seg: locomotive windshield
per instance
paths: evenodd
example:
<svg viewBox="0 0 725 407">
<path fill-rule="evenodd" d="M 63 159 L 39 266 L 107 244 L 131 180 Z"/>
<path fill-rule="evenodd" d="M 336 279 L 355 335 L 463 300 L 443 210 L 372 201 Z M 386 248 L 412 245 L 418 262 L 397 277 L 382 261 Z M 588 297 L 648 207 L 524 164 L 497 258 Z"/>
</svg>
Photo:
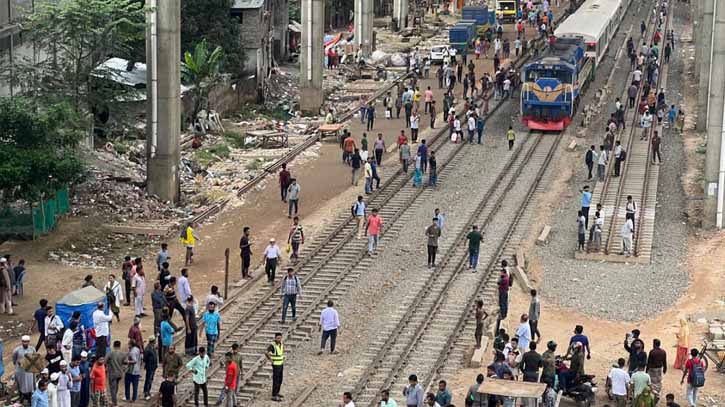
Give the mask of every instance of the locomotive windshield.
<svg viewBox="0 0 725 407">
<path fill-rule="evenodd" d="M 572 76 L 570 72 L 565 70 L 545 69 L 529 69 L 526 73 L 526 82 L 531 82 L 535 81 L 539 79 L 555 79 L 562 83 L 568 84 L 572 84 Z"/>
</svg>

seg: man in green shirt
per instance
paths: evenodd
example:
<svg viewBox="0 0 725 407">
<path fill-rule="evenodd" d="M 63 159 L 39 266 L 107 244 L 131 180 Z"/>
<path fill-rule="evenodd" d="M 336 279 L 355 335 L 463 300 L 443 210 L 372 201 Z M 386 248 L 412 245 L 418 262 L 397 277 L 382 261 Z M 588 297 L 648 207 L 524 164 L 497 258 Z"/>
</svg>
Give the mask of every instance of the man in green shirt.
<svg viewBox="0 0 725 407">
<path fill-rule="evenodd" d="M 238 372 L 242 373 L 242 355 L 240 351 L 240 347 L 238 343 L 232 343 L 232 361 L 234 361 L 238 369 Z M 240 390 L 240 386 L 241 374 L 237 374 L 237 384 L 236 388 L 237 394 Z"/>
<path fill-rule="evenodd" d="M 199 347 L 197 356 L 187 363 L 186 366 L 193 374 L 192 378 L 194 385 L 194 398 L 195 406 L 199 407 L 199 390 L 203 392 L 204 407 L 208 407 L 207 371 L 211 363 L 204 347 Z"/>
<path fill-rule="evenodd" d="M 474 274 L 477 270 L 477 266 L 479 254 L 480 245 L 483 237 L 479 230 L 477 225 L 472 226 L 472 231 L 465 237 L 468 239 L 469 249 L 469 268 L 473 269 Z"/>
</svg>

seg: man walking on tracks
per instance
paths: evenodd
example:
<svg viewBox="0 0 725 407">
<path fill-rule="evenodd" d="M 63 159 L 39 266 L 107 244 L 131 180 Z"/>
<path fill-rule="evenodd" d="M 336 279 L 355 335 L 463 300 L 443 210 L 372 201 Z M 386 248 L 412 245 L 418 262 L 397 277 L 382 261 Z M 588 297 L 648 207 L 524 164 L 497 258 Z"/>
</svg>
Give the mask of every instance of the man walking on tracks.
<svg viewBox="0 0 725 407">
<path fill-rule="evenodd" d="M 586 153 L 585 158 L 585 162 L 588 169 L 588 180 L 591 180 L 593 176 L 592 173 L 594 162 L 597 160 L 598 156 L 595 150 L 595 146 L 591 145 L 589 150 Z"/>
<path fill-rule="evenodd" d="M 468 241 L 469 245 L 469 268 L 473 269 L 474 274 L 477 270 L 477 264 L 479 255 L 480 245 L 483 237 L 479 230 L 477 225 L 473 225 L 471 230 L 466 237 Z"/>
<path fill-rule="evenodd" d="M 426 230 L 428 259 L 427 263 L 429 268 L 435 267 L 435 261 L 438 245 L 438 240 L 441 234 L 441 230 L 438 224 L 438 217 L 432 218 L 432 223 Z"/>
<path fill-rule="evenodd" d="M 365 220 L 366 203 L 363 200 L 363 196 L 359 195 L 356 202 L 352 205 L 351 210 L 352 214 L 355 218 L 357 225 L 358 232 L 357 237 L 358 239 L 362 238 L 363 232 L 363 227 Z"/>
<path fill-rule="evenodd" d="M 301 284 L 299 278 L 294 273 L 294 268 L 287 268 L 287 274 L 282 281 L 281 292 L 283 299 L 283 303 L 281 319 L 281 323 L 285 323 L 287 313 L 287 309 L 291 304 L 292 312 L 292 320 L 296 321 L 296 300 L 298 295 L 301 295 Z"/>
<path fill-rule="evenodd" d="M 626 221 L 622 227 L 621 231 L 622 243 L 622 251 L 619 255 L 625 255 L 625 253 L 628 258 L 631 255 L 634 226 L 631 219 L 627 218 Z"/>
<path fill-rule="evenodd" d="M 232 352 L 227 352 L 225 355 L 226 368 L 223 391 L 223 403 L 225 407 L 236 407 L 236 394 L 238 378 L 241 372 L 239 368 L 234 361 Z M 218 400 L 217 404 L 219 404 Z"/>
<path fill-rule="evenodd" d="M 615 143 L 614 155 L 615 157 L 614 175 L 615 177 L 619 177 L 620 176 L 621 168 L 621 164 L 623 160 L 625 157 L 623 153 L 624 151 L 619 140 L 618 139 Z"/>
<path fill-rule="evenodd" d="M 240 254 L 242 263 L 241 268 L 242 279 L 251 279 L 252 277 L 249 272 L 249 268 L 251 264 L 251 255 L 252 255 L 250 239 L 250 227 L 243 227 L 243 235 L 240 240 Z"/>
<path fill-rule="evenodd" d="M 282 333 L 276 333 L 273 343 L 269 345 L 265 354 L 266 357 L 272 364 L 273 373 L 272 378 L 272 401 L 282 401 L 282 396 L 280 392 L 283 379 L 283 370 L 285 354 L 282 342 L 283 337 Z"/>
<path fill-rule="evenodd" d="M 604 147 L 604 145 L 600 145 L 600 152 L 598 156 L 598 168 L 597 166 L 598 173 L 598 177 L 599 181 L 603 181 L 606 171 L 606 167 L 608 159 L 607 152 Z"/>
<path fill-rule="evenodd" d="M 633 225 L 632 230 L 633 234 L 634 232 L 634 228 L 635 216 L 637 211 L 636 204 L 633 200 L 633 197 L 630 195 L 627 196 L 626 211 L 626 219 L 627 219 L 631 220 Z"/>
<path fill-rule="evenodd" d="M 365 232 L 368 237 L 368 254 L 372 256 L 376 251 L 378 246 L 381 229 L 383 223 L 382 219 L 378 214 L 378 209 L 372 209 L 372 214 L 368 218 L 366 227 Z"/>
<path fill-rule="evenodd" d="M 661 137 L 658 135 L 658 131 L 654 131 L 654 134 L 651 140 L 652 148 L 652 164 L 654 165 L 656 161 L 658 159 L 660 164 L 662 162 L 660 150 L 661 141 Z"/>
<path fill-rule="evenodd" d="M 270 238 L 269 243 L 264 252 L 265 270 L 267 277 L 268 282 L 273 284 L 275 279 L 275 274 L 278 263 L 282 253 L 279 247 L 276 243 L 275 238 Z"/>
<path fill-rule="evenodd" d="M 512 126 L 509 126 L 509 128 L 506 134 L 506 139 L 507 137 L 508 143 L 509 151 L 513 149 L 515 143 L 516 135 L 515 131 L 513 130 Z"/>
<path fill-rule="evenodd" d="M 318 353 L 319 355 L 323 354 L 326 346 L 327 339 L 330 338 L 330 353 L 335 355 L 336 338 L 340 324 L 338 311 L 334 309 L 334 304 L 332 300 L 327 300 L 327 307 L 321 312 L 320 319 L 320 330 L 322 331 L 321 346 L 320 350 Z"/>
</svg>

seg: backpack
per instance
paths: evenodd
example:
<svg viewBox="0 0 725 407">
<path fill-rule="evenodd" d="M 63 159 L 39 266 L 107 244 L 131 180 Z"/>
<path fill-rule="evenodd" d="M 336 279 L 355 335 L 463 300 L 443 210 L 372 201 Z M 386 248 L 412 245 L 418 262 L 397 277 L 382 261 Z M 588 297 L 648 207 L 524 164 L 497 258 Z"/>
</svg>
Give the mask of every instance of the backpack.
<svg viewBox="0 0 725 407">
<path fill-rule="evenodd" d="M 690 372 L 690 385 L 696 388 L 703 387 L 705 382 L 705 378 L 704 369 L 702 365 L 702 361 L 699 359 L 697 359 L 697 363 L 692 362 L 692 368 Z"/>
<path fill-rule="evenodd" d="M 358 202 L 355 202 L 351 207 L 351 214 L 354 216 L 356 216 L 356 214 L 358 206 Z"/>
<path fill-rule="evenodd" d="M 620 155 L 620 161 L 625 161 L 627 157 L 627 153 L 626 150 L 622 149 Z"/>
</svg>

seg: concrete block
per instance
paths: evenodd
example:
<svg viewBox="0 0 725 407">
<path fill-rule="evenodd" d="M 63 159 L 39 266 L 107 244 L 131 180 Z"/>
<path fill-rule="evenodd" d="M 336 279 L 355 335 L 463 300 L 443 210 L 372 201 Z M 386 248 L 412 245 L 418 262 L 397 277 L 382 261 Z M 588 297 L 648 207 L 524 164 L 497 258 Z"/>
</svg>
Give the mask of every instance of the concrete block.
<svg viewBox="0 0 725 407">
<path fill-rule="evenodd" d="M 542 231 L 537 239 L 536 244 L 539 245 L 543 245 L 547 243 L 549 234 L 550 234 L 551 230 L 551 226 L 549 225 L 544 225 Z"/>
<path fill-rule="evenodd" d="M 483 358 L 486 353 L 487 347 L 490 338 L 484 336 L 482 339 L 481 347 L 474 350 L 470 363 L 470 368 L 477 368 L 481 367 Z"/>
<path fill-rule="evenodd" d="M 573 138 L 567 147 L 567 150 L 570 151 L 575 151 L 575 150 L 577 146 L 577 141 L 574 139 Z"/>
<path fill-rule="evenodd" d="M 517 266 L 512 268 L 512 270 L 515 276 L 515 280 L 519 283 L 520 287 L 525 293 L 529 293 L 533 288 L 530 283 L 529 279 L 524 270 L 521 266 Z"/>
<path fill-rule="evenodd" d="M 519 248 L 516 251 L 515 259 L 516 261 L 516 265 L 521 267 L 525 269 L 526 267 L 526 262 L 525 255 L 523 249 Z"/>
</svg>

